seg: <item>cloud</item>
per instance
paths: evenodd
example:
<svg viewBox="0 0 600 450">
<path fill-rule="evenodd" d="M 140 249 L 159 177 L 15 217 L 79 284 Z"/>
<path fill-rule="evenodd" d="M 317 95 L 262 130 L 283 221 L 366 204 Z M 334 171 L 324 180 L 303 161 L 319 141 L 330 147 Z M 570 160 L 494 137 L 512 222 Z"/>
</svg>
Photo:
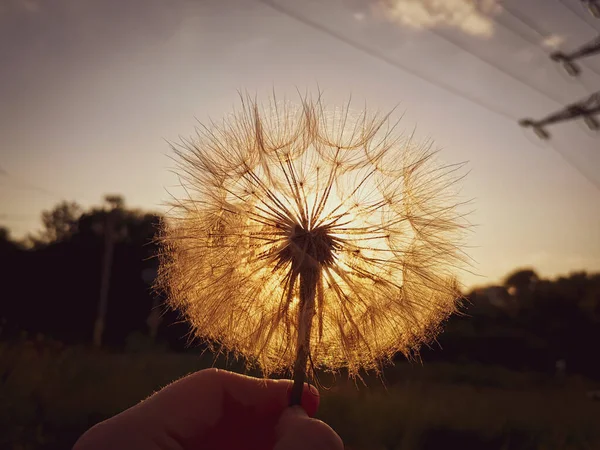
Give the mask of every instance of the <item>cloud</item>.
<svg viewBox="0 0 600 450">
<path fill-rule="evenodd" d="M 381 0 L 376 8 L 389 20 L 414 29 L 425 29 L 441 27 L 455 28 L 467 34 L 480 37 L 489 37 L 493 34 L 494 28 L 492 17 L 501 10 L 496 0 Z"/>
<path fill-rule="evenodd" d="M 552 34 L 543 39 L 541 43 L 544 47 L 552 49 L 557 49 L 561 44 L 565 42 L 565 37 L 559 35 L 553 34 Z"/>
</svg>

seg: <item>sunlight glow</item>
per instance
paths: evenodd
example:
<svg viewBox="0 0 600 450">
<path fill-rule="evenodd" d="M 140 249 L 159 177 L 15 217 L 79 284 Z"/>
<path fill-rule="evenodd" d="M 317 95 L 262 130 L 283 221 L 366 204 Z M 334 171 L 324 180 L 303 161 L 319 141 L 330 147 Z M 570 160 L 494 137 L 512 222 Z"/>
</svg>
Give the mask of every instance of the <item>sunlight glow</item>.
<svg viewBox="0 0 600 450">
<path fill-rule="evenodd" d="M 176 201 L 174 213 L 163 233 L 164 253 L 159 281 L 169 292 L 171 303 L 185 312 L 200 337 L 243 355 L 258 363 L 265 373 L 290 369 L 296 354 L 296 336 L 301 334 L 298 318 L 302 302 L 302 277 L 313 274 L 315 282 L 314 326 L 307 324 L 311 360 L 316 367 L 335 369 L 346 367 L 355 375 L 360 368 L 376 369 L 398 351 L 410 355 L 438 332 L 440 323 L 454 310 L 458 295 L 454 272 L 464 259 L 460 246 L 465 224 L 452 190 L 462 166 L 437 166 L 430 145 L 416 145 L 411 139 L 395 135 L 395 125 L 387 118 L 351 113 L 349 106 L 328 112 L 322 102 L 303 97 L 301 106 L 274 102 L 263 108 L 244 96 L 242 110 L 222 124 L 200 129 L 198 138 L 184 143 L 176 149 L 188 198 Z"/>
</svg>

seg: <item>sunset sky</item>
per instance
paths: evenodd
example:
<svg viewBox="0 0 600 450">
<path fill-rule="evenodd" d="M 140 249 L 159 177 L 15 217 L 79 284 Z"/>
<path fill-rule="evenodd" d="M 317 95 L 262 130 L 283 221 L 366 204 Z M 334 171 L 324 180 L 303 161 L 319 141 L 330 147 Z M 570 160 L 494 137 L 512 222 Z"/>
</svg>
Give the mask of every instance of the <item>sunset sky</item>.
<svg viewBox="0 0 600 450">
<path fill-rule="evenodd" d="M 547 57 L 552 49 L 571 50 L 599 35 L 600 19 L 594 19 L 577 0 L 484 1 L 380 0 L 134 0 L 112 1 L 76 0 L 0 0 L 0 225 L 8 227 L 16 238 L 40 228 L 39 213 L 65 198 L 89 207 L 100 203 L 105 193 L 122 193 L 129 206 L 160 211 L 177 179 L 170 173 L 169 142 L 192 135 L 197 121 L 223 117 L 237 102 L 239 89 L 267 97 L 272 91 L 293 99 L 297 92 L 323 90 L 327 104 L 340 103 L 351 94 L 356 106 L 385 111 L 396 106 L 404 116 L 401 128 L 435 140 L 446 162 L 468 161 L 471 172 L 464 183 L 463 197 L 475 199 L 471 220 L 476 226 L 469 240 L 476 274 L 462 277 L 468 285 L 494 282 L 516 267 L 531 266 L 547 277 L 576 270 L 600 271 L 600 138 L 578 121 L 549 128 L 553 140 L 545 144 L 518 126 L 515 120 L 524 117 L 539 118 L 600 89 L 600 55 L 585 60 L 581 77 L 573 79 Z"/>
</svg>

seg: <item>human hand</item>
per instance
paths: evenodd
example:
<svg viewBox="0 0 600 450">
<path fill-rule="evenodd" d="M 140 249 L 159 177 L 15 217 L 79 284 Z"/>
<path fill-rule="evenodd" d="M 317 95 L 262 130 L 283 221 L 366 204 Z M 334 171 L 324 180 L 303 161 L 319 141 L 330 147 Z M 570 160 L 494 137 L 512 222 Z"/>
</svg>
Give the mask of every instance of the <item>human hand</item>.
<svg viewBox="0 0 600 450">
<path fill-rule="evenodd" d="M 338 435 L 324 422 L 311 418 L 317 411 L 319 399 L 317 390 L 305 384 L 302 399 L 302 407 L 289 407 L 289 394 L 292 384 L 291 380 L 263 380 L 216 369 L 207 369 L 192 374 L 169 385 L 142 402 L 111 418 L 92 427 L 76 443 L 73 450 L 207 450 L 211 449 L 294 450 L 298 449 L 317 450 L 343 450 L 343 444 Z"/>
</svg>

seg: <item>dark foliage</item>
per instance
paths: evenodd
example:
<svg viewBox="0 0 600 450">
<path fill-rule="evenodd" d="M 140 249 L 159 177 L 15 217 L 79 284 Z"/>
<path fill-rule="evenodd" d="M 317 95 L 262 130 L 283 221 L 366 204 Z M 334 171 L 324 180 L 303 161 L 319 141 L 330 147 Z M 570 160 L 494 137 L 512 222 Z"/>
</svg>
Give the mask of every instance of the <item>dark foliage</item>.
<svg viewBox="0 0 600 450">
<path fill-rule="evenodd" d="M 64 203 L 43 214 L 45 229 L 29 248 L 12 241 L 7 230 L 0 230 L 0 256 L 3 261 L 2 307 L 0 313 L 2 328 L 0 337 L 5 340 L 17 339 L 24 332 L 44 335 L 69 344 L 91 344 L 99 300 L 106 229 L 110 213 L 114 216 L 114 258 L 111 266 L 107 313 L 103 345 L 116 349 L 125 348 L 131 336 L 148 337 L 151 345 L 160 344 L 178 352 L 187 348 L 189 329 L 176 313 L 165 308 L 160 294 L 151 288 L 158 264 L 154 240 L 161 218 L 157 215 L 126 208 L 122 197 L 110 196 L 103 207 L 83 212 L 77 205 Z M 531 370 L 549 373 L 564 371 L 600 378 L 600 361 L 592 356 L 594 343 L 600 342 L 600 275 L 576 273 L 553 280 L 541 279 L 533 270 L 526 268 L 506 276 L 504 285 L 476 289 L 467 295 L 463 314 L 451 318 L 439 340 L 439 346 L 423 349 L 422 358 L 427 361 L 474 362 L 504 366 L 516 370 Z M 161 323 L 152 334 L 149 320 L 153 308 L 159 308 Z"/>
<path fill-rule="evenodd" d="M 27 249 L 12 242 L 6 232 L 0 234 L 0 256 L 4 261 L 2 303 L 0 317 L 3 324 L 1 337 L 6 340 L 16 338 L 23 332 L 46 335 L 69 344 L 90 344 L 99 301 L 107 219 L 111 211 L 116 218 L 114 237 L 114 256 L 111 264 L 107 314 L 104 341 L 105 345 L 115 348 L 123 347 L 129 335 L 135 332 L 148 334 L 148 319 L 153 308 L 160 308 L 162 319 L 157 339 L 169 342 L 174 349 L 184 349 L 187 329 L 178 319 L 176 314 L 164 310 L 160 293 L 153 291 L 152 284 L 158 265 L 154 240 L 161 218 L 157 215 L 124 208 L 122 199 L 117 203 L 112 197 L 107 199 L 108 207 L 95 209 L 82 213 L 74 222 L 72 214 L 65 212 L 66 203 L 61 204 L 53 211 L 42 213 L 45 218 L 51 217 L 56 220 L 44 221 L 46 228 L 40 235 L 45 238 L 33 238 L 31 248 Z M 69 204 L 69 211 L 79 210 L 76 205 Z M 44 239 L 54 234 L 56 239 Z"/>
<path fill-rule="evenodd" d="M 486 364 L 499 364 L 512 369 L 551 372 L 567 371 L 600 379 L 600 360 L 592 356 L 595 343 L 600 341 L 600 275 L 591 275 L 584 273 L 576 273 L 553 280 L 540 279 L 531 269 L 516 271 L 506 279 L 506 286 L 497 286 L 477 289 L 467 295 L 467 304 L 464 316 L 455 316 L 449 322 L 439 341 L 443 351 L 433 349 L 424 353 L 424 358 L 430 360 L 474 361 Z"/>
</svg>

